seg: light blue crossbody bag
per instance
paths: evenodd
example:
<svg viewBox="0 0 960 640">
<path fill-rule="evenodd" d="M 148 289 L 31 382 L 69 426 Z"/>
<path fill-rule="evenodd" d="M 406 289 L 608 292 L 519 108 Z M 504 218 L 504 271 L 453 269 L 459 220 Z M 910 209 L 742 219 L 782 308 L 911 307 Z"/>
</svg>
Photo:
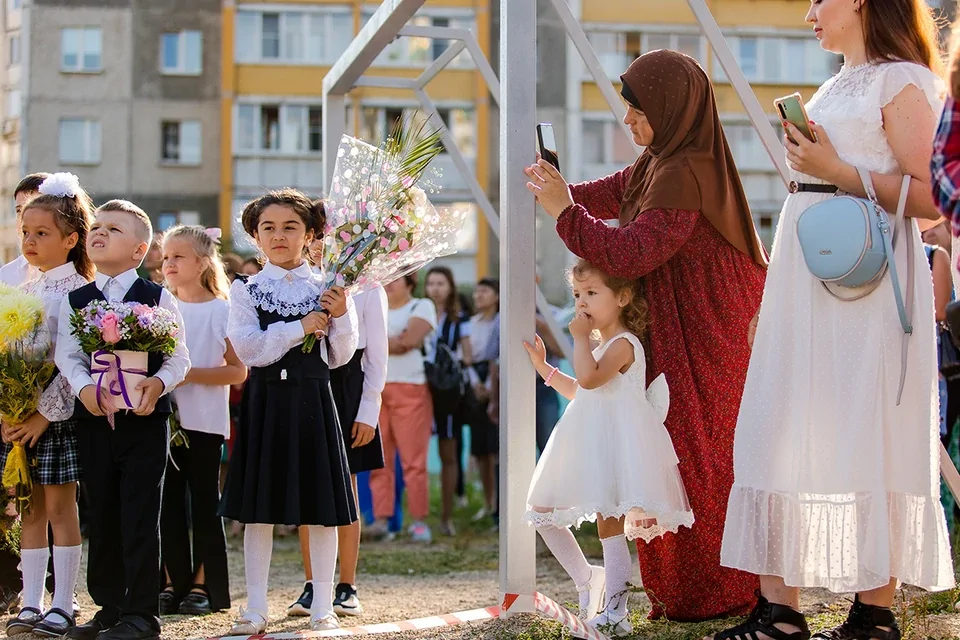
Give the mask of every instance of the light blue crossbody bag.
<svg viewBox="0 0 960 640">
<path fill-rule="evenodd" d="M 802 212 L 797 221 L 797 233 L 806 265 L 814 277 L 820 280 L 827 292 L 839 300 L 852 301 L 861 299 L 873 292 L 879 287 L 886 272 L 890 272 L 896 306 L 903 331 L 901 376 L 897 400 L 898 406 L 905 382 L 908 339 L 913 331 L 908 314 L 913 302 L 913 256 L 914 250 L 909 223 L 903 218 L 911 179 L 909 175 L 903 177 L 896 216 L 892 224 L 886 211 L 879 205 L 869 172 L 857 168 L 867 196 L 863 198 L 850 195 L 839 195 L 814 204 Z M 902 294 L 894 257 L 894 248 L 901 222 L 907 246 L 907 278 L 906 303 Z M 850 290 L 850 295 L 839 294 L 843 290 Z"/>
</svg>

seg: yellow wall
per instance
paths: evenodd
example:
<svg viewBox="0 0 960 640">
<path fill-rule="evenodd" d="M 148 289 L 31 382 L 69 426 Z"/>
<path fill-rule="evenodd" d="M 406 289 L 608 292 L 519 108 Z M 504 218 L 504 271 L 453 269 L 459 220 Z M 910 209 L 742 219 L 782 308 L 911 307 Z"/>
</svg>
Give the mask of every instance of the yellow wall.
<svg viewBox="0 0 960 640">
<path fill-rule="evenodd" d="M 736 92 L 730 84 L 715 84 L 716 97 L 720 114 L 745 112 Z M 763 108 L 773 114 L 773 99 L 798 91 L 796 86 L 765 85 L 752 85 L 753 90 Z M 597 86 L 591 82 L 585 82 L 582 86 L 582 111 L 610 111 L 608 106 Z M 805 101 L 810 99 L 817 87 L 806 87 L 799 90 Z"/>
<path fill-rule="evenodd" d="M 582 0 L 582 21 L 618 24 L 695 24 L 696 20 L 686 0 Z M 708 0 L 708 5 L 718 23 L 722 26 L 755 26 L 804 29 L 804 17 L 810 4 L 802 0 Z"/>
</svg>

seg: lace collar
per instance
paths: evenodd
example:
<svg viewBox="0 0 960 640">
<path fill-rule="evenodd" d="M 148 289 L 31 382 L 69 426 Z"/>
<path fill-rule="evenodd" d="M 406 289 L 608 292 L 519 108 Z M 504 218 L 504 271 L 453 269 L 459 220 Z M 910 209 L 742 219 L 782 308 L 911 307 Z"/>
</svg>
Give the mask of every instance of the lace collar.
<svg viewBox="0 0 960 640">
<path fill-rule="evenodd" d="M 268 262 L 262 271 L 248 279 L 247 289 L 256 306 L 268 312 L 273 312 L 285 317 L 306 315 L 319 307 L 319 298 L 324 289 L 321 277 L 314 273 L 305 260 L 295 269 L 287 270 Z"/>
<path fill-rule="evenodd" d="M 63 280 L 71 276 L 78 275 L 76 269 L 75 264 L 71 261 L 47 271 L 39 273 L 38 279 L 42 281 L 50 281 L 50 282 Z"/>
</svg>

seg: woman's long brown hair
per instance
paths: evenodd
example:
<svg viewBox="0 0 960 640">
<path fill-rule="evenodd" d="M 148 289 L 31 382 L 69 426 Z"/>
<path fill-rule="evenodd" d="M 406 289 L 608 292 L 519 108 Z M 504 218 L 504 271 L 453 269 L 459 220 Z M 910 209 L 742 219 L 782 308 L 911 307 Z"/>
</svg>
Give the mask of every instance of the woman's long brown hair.
<svg viewBox="0 0 960 640">
<path fill-rule="evenodd" d="M 943 62 L 938 43 L 939 29 L 932 10 L 924 0 L 865 0 L 861 5 L 860 15 L 865 39 L 867 60 L 907 61 L 924 65 L 940 76 L 943 71 Z"/>
</svg>

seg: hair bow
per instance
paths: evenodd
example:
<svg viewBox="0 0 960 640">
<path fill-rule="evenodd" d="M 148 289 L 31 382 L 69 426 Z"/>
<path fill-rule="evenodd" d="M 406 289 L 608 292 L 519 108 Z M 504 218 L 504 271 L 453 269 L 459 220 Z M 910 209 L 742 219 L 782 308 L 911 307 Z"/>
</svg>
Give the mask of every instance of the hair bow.
<svg viewBox="0 0 960 640">
<path fill-rule="evenodd" d="M 49 176 L 43 181 L 38 190 L 42 195 L 51 195 L 57 197 L 68 197 L 73 198 L 77 196 L 81 189 L 78 177 L 72 173 L 64 172 L 58 172 Z"/>
<path fill-rule="evenodd" d="M 221 239 L 222 233 L 221 228 L 205 228 L 205 233 L 212 241 L 217 242 Z"/>
</svg>

